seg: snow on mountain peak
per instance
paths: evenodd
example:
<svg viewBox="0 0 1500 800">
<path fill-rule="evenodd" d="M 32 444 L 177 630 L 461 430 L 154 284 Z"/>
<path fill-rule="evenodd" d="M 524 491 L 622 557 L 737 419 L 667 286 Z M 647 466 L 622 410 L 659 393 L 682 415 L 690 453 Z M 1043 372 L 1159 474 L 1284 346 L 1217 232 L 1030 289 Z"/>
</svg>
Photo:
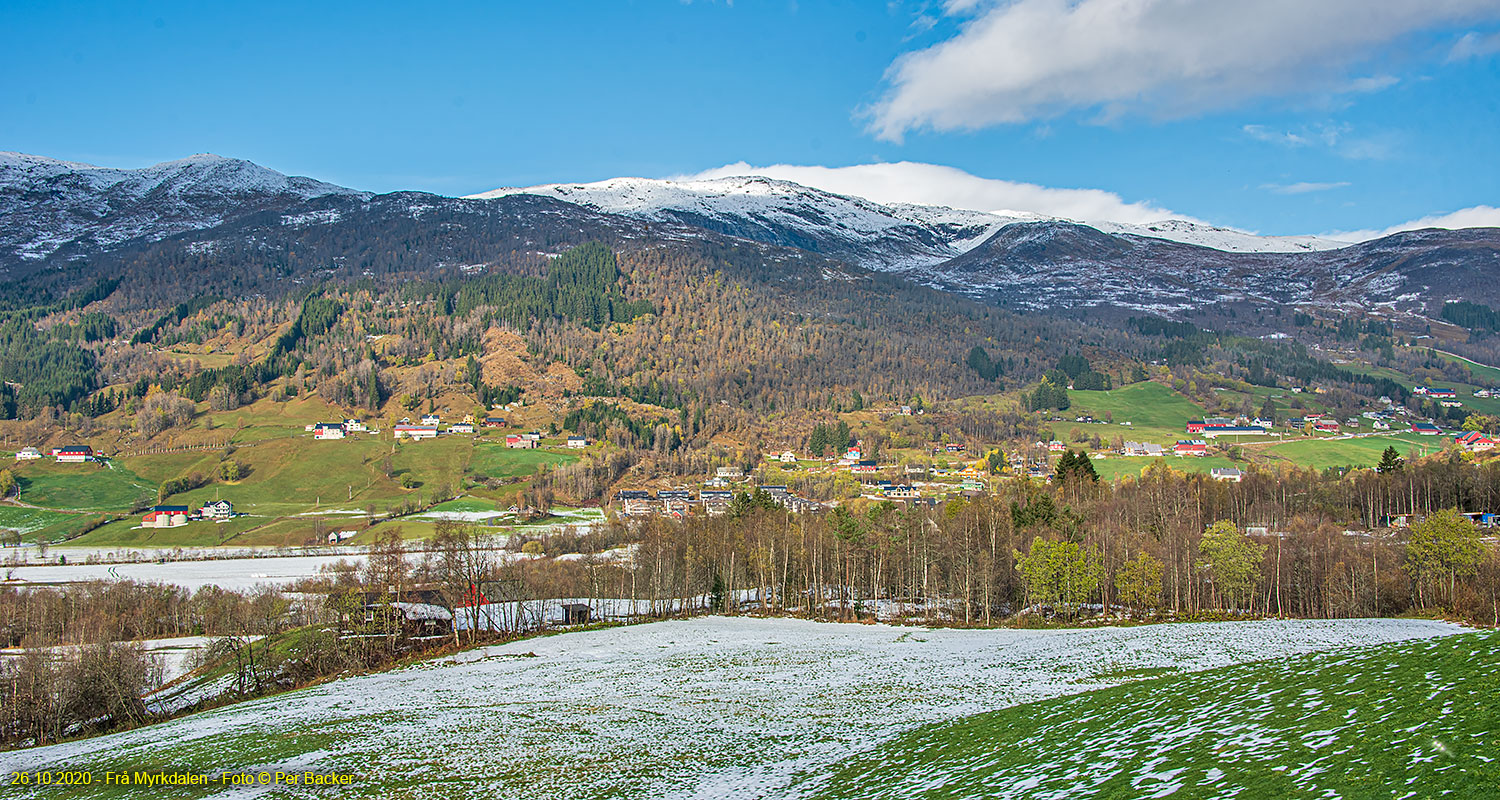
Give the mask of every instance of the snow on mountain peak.
<svg viewBox="0 0 1500 800">
<path fill-rule="evenodd" d="M 859 197 L 837 194 L 779 179 L 750 175 L 682 180 L 619 178 L 584 184 L 559 184 L 501 189 L 470 196 L 478 200 L 520 194 L 542 195 L 600 211 L 657 221 L 693 224 L 731 234 L 856 258 L 862 264 L 875 269 L 900 270 L 937 263 L 972 249 L 1002 228 L 1013 223 L 1047 221 L 1076 222 L 1027 212 L 995 212 L 912 204 L 881 204 Z M 1231 252 L 1305 252 L 1345 247 L 1348 243 L 1312 237 L 1268 237 L 1181 220 L 1167 220 L 1150 224 L 1086 223 L 1106 233 L 1163 239 Z"/>
<path fill-rule="evenodd" d="M 360 195 L 365 194 L 310 178 L 289 176 L 244 160 L 203 153 L 138 169 L 113 168 L 5 151 L 0 154 L 0 250 L 25 260 L 42 259 L 72 242 L 85 250 L 111 246 L 135 238 L 159 239 L 173 234 L 217 226 L 230 214 L 270 205 L 285 205 L 328 195 Z"/>
</svg>

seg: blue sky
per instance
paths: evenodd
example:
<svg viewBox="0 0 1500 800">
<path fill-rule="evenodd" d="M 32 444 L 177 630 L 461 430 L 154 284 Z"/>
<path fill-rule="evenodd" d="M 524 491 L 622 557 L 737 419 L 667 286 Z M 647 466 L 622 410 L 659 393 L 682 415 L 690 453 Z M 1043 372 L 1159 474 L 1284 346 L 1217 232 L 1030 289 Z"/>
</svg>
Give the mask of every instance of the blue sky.
<svg viewBox="0 0 1500 800">
<path fill-rule="evenodd" d="M 1265 0 L 1233 4 L 1212 0 L 952 0 L 941 2 L 574 2 L 442 4 L 348 3 L 253 4 L 12 2 L 0 11 L 0 148 L 112 166 L 138 166 L 209 151 L 358 188 L 468 194 L 502 186 L 696 174 L 731 164 L 845 167 L 885 162 L 944 165 L 963 172 L 913 170 L 907 184 L 864 190 L 878 200 L 913 199 L 1077 216 L 1181 216 L 1273 234 L 1382 230 L 1421 218 L 1450 216 L 1451 224 L 1500 224 L 1500 20 L 1494 0 Z M 783 177 L 830 175 L 835 190 L 862 192 L 866 173 L 783 170 Z M 1117 204 L 1079 206 L 1080 194 L 1050 190 L 1094 189 Z M 984 179 L 959 193 L 943 176 L 964 173 Z"/>
</svg>

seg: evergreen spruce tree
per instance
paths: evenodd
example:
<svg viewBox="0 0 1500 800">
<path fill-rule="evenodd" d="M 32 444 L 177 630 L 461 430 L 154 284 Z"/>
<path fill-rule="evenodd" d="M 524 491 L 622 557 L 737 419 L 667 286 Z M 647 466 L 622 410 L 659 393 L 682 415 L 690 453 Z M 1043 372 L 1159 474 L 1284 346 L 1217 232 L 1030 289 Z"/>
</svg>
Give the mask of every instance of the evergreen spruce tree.
<svg viewBox="0 0 1500 800">
<path fill-rule="evenodd" d="M 1383 474 L 1392 474 L 1401 471 L 1404 465 L 1404 462 L 1393 445 L 1387 447 L 1382 454 L 1380 461 L 1376 468 L 1377 472 Z"/>
</svg>

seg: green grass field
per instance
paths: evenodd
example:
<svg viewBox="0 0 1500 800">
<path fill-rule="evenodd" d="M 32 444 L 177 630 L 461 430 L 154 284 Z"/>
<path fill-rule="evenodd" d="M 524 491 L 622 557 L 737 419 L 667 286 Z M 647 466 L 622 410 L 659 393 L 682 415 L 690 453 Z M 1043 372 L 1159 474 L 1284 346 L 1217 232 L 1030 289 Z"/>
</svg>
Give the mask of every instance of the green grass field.
<svg viewBox="0 0 1500 800">
<path fill-rule="evenodd" d="M 575 462 L 579 457 L 571 453 L 559 453 L 537 449 L 507 449 L 503 442 L 481 442 L 473 444 L 473 458 L 468 472 L 489 477 L 510 477 L 535 474 L 543 465 L 555 465 Z"/>
<path fill-rule="evenodd" d="M 0 505 L 0 530 L 15 531 L 25 542 L 33 542 L 39 539 L 50 542 L 62 541 L 104 518 L 100 515 L 84 513 L 69 513 L 27 508 L 10 505 Z"/>
<path fill-rule="evenodd" d="M 1112 481 L 1122 477 L 1138 477 L 1149 466 L 1154 463 L 1163 463 L 1175 471 L 1187 473 L 1209 473 L 1213 468 L 1233 467 L 1237 466 L 1244 469 L 1246 465 L 1221 456 L 1187 457 L 1166 456 L 1159 458 L 1137 457 L 1122 457 L 1112 454 L 1106 459 L 1093 459 L 1094 466 L 1102 481 Z"/>
<path fill-rule="evenodd" d="M 1409 433 L 1353 439 L 1304 439 L 1287 442 L 1256 450 L 1257 453 L 1266 457 L 1286 460 L 1301 466 L 1322 469 L 1341 466 L 1372 467 L 1379 462 L 1382 453 L 1389 446 L 1394 446 L 1404 458 L 1437 452 L 1452 441 L 1449 436 L 1425 436 Z"/>
<path fill-rule="evenodd" d="M 381 515 L 407 497 L 426 498 L 440 486 L 461 490 L 466 476 L 521 477 L 532 475 L 543 465 L 573 462 L 577 455 L 539 450 L 513 450 L 459 436 L 395 445 L 388 439 L 360 436 L 324 443 L 300 432 L 294 437 L 266 438 L 237 447 L 230 457 L 249 470 L 243 479 L 230 483 L 213 482 L 200 488 L 172 495 L 167 502 L 195 506 L 220 497 L 234 502 L 238 513 L 250 515 L 225 524 L 195 523 L 171 530 L 140 529 L 137 515 L 104 526 L 71 543 L 92 546 L 288 546 L 323 540 L 317 528 L 336 529 L 350 515 L 327 512 L 374 510 Z M 224 457 L 219 450 L 129 457 L 114 471 L 84 465 L 85 472 L 67 470 L 68 465 L 39 465 L 51 483 L 37 479 L 43 492 L 23 483 L 23 498 L 34 503 L 67 501 L 74 505 L 56 507 L 127 511 L 134 500 L 155 502 L 155 488 L 164 481 L 194 473 L 214 475 Z M 401 525 L 403 537 L 422 538 L 432 534 L 432 521 L 400 520 L 386 525 Z M 484 498 L 470 501 L 492 505 L 507 501 L 523 484 L 483 491 Z M 129 494 L 121 492 L 120 479 L 129 476 Z M 417 484 L 413 489 L 400 485 L 408 476 Z M 393 474 L 386 476 L 387 459 Z"/>
<path fill-rule="evenodd" d="M 1490 796 L 1500 784 L 1500 766 L 1494 748 L 1500 713 L 1494 699 L 1500 691 L 1500 632 L 1492 631 L 1372 648 L 1349 654 L 1322 654 L 1151 679 L 1109 689 L 1022 706 L 919 729 L 849 761 L 829 776 L 808 776 L 815 797 L 841 800 L 886 798 L 1161 797 L 1234 797 L 1248 800 L 1296 797 L 1389 798 L 1393 797 Z"/>
<path fill-rule="evenodd" d="M 1063 439 L 1075 425 L 1088 434 L 1097 434 L 1107 441 L 1112 441 L 1115 436 L 1130 440 L 1169 444 L 1186 437 L 1185 425 L 1188 420 L 1203 418 L 1204 412 L 1201 407 L 1159 383 L 1148 381 L 1109 391 L 1070 391 L 1071 407 L 1057 414 L 1065 420 L 1052 423 L 1054 434 Z M 1107 414 L 1112 414 L 1114 424 L 1105 425 L 1076 423 L 1071 421 L 1078 416 L 1090 415 L 1097 419 L 1105 419 Z M 1129 427 L 1119 424 L 1127 421 L 1132 423 Z"/>
<path fill-rule="evenodd" d="M 139 503 L 153 499 L 155 486 L 126 467 L 116 463 L 61 464 L 47 460 L 39 460 L 17 468 L 14 473 L 20 488 L 19 498 L 26 503 L 51 509 L 90 511 L 126 511 Z"/>
</svg>

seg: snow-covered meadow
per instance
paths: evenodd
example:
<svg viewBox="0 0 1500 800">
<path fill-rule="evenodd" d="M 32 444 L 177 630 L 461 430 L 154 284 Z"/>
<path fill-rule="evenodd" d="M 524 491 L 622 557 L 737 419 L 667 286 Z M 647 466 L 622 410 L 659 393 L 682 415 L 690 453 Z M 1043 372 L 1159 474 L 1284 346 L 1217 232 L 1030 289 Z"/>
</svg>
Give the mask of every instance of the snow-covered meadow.
<svg viewBox="0 0 1500 800">
<path fill-rule="evenodd" d="M 359 777 L 341 796 L 414 796 L 534 798 L 651 797 L 698 798 L 791 796 L 795 779 L 874 747 L 917 725 L 1111 685 L 1145 669 L 1197 670 L 1249 661 L 1447 635 L 1464 630 L 1458 626 L 1419 620 L 1266 621 L 1045 631 L 932 629 L 771 619 L 710 617 L 547 636 L 485 648 L 387 673 L 355 677 L 106 737 L 0 755 L 0 769 L 166 767 L 215 772 L 295 768 L 356 773 Z M 295 787 L 254 791 L 293 797 Z"/>
<path fill-rule="evenodd" d="M 209 585 L 237 591 L 249 590 L 262 585 L 283 587 L 317 575 L 322 568 L 342 560 L 362 564 L 366 556 L 352 552 L 334 555 L 290 556 L 272 556 L 155 562 L 82 564 L 0 567 L 0 578 L 12 585 L 53 585 L 98 580 L 131 580 L 141 582 L 158 582 L 181 586 L 191 591 Z"/>
</svg>

